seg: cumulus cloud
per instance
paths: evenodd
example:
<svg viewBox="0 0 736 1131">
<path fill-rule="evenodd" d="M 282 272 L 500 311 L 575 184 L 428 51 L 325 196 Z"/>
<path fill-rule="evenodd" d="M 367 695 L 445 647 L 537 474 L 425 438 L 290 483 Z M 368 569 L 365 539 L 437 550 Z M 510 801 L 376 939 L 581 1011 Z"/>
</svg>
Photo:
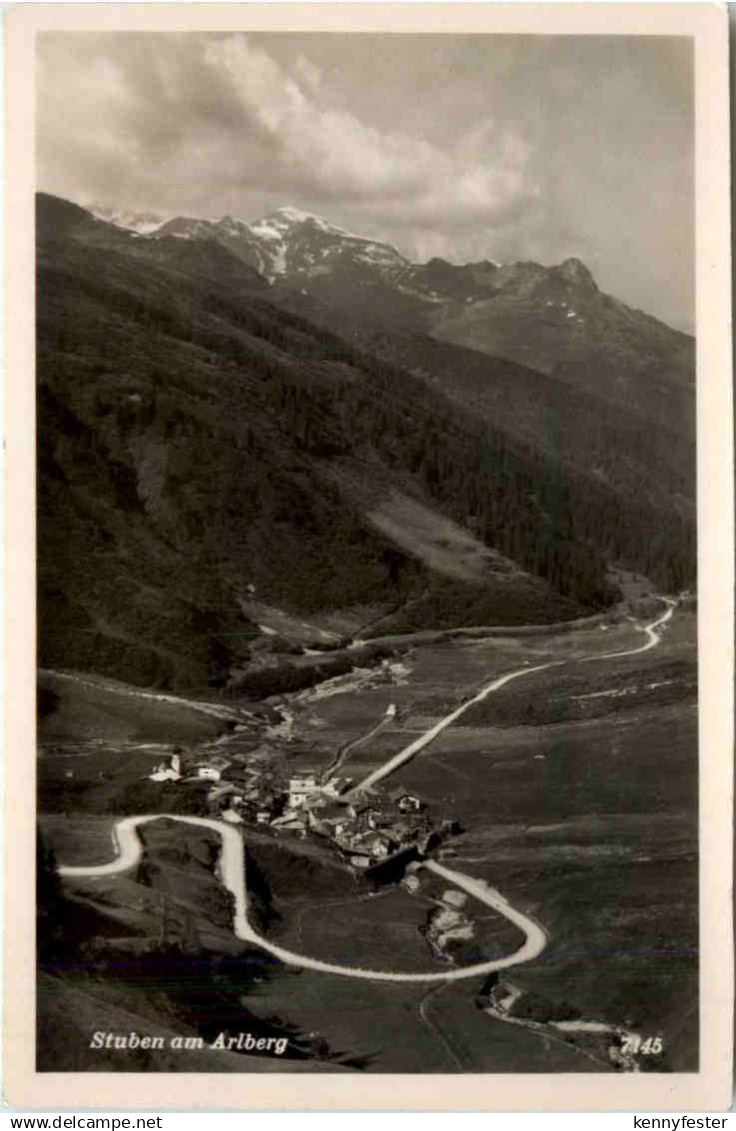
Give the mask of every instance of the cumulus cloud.
<svg viewBox="0 0 736 1131">
<path fill-rule="evenodd" d="M 37 166 L 39 187 L 88 205 L 95 202 L 174 215 L 258 217 L 285 203 L 316 212 L 354 231 L 391 242 L 410 259 L 440 255 L 453 261 L 535 259 L 549 263 L 576 253 L 589 264 L 603 288 L 680 325 L 691 323 L 693 302 L 693 148 L 692 51 L 680 40 L 615 37 L 365 36 L 207 33 L 42 33 L 37 46 Z"/>
<path fill-rule="evenodd" d="M 536 191 L 527 172 L 529 149 L 521 138 L 487 118 L 458 131 L 452 145 L 441 147 L 422 138 L 377 127 L 339 104 L 339 92 L 324 93 L 321 70 L 300 52 L 289 70 L 244 34 L 218 38 L 118 36 L 90 38 L 50 35 L 41 52 L 39 75 L 39 160 L 46 180 L 65 185 L 89 172 L 88 198 L 112 184 L 142 205 L 176 192 L 183 203 L 207 194 L 272 192 L 280 187 L 284 197 L 300 195 L 315 201 L 361 204 L 366 217 L 395 223 L 401 218 L 414 228 L 496 221 L 534 198 Z"/>
<path fill-rule="evenodd" d="M 306 85 L 307 89 L 315 93 L 319 91 L 322 77 L 320 69 L 312 63 L 303 55 L 298 55 L 295 65 L 295 71 L 302 82 Z"/>
</svg>

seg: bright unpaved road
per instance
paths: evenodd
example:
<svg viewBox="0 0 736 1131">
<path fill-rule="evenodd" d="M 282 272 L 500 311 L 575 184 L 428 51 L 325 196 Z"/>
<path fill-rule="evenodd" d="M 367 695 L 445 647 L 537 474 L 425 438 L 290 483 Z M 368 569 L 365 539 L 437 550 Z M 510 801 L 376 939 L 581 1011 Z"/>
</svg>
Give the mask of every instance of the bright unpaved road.
<svg viewBox="0 0 736 1131">
<path fill-rule="evenodd" d="M 423 866 L 494 910 L 516 925 L 525 934 L 524 942 L 515 952 L 502 958 L 442 972 L 408 973 L 377 971 L 325 962 L 279 947 L 257 933 L 248 920 L 248 901 L 244 845 L 240 834 L 232 825 L 210 818 L 169 814 L 145 814 L 123 818 L 115 823 L 112 835 L 117 857 L 107 864 L 91 866 L 59 866 L 61 876 L 84 878 L 108 876 L 130 870 L 140 859 L 144 850 L 137 831 L 138 826 L 160 819 L 167 819 L 213 830 L 221 837 L 222 848 L 218 863 L 218 877 L 234 898 L 233 931 L 238 939 L 255 944 L 288 965 L 364 980 L 421 983 L 449 982 L 484 975 L 529 961 L 539 955 L 546 945 L 546 935 L 542 927 L 531 918 L 515 908 L 497 891 L 483 881 L 448 868 L 432 860 L 427 860 Z M 390 773 L 428 744 L 468 708 L 511 680 L 562 662 L 554 661 L 543 665 L 521 668 L 495 680 L 371 774 L 358 788 L 364 788 Z M 649 638 L 643 646 L 625 651 L 584 658 L 601 660 L 636 654 L 656 646 L 661 639 L 657 629 L 671 618 L 676 602 L 666 599 L 666 612 L 643 628 Z"/>
<path fill-rule="evenodd" d="M 342 797 L 347 800 L 351 795 L 368 788 L 383 778 L 394 772 L 397 768 L 434 740 L 437 736 L 454 722 L 473 705 L 485 699 L 488 695 L 516 678 L 563 663 L 563 661 L 552 661 L 533 667 L 525 667 L 501 676 L 485 687 L 474 697 L 468 700 L 399 752 L 383 765 L 371 773 L 364 780 Z"/>
<path fill-rule="evenodd" d="M 657 630 L 659 628 L 671 619 L 677 602 L 669 598 L 662 598 L 667 607 L 662 615 L 648 625 L 642 626 L 642 630 L 648 637 L 647 641 L 639 647 L 629 650 L 612 653 L 608 653 L 581 658 L 579 662 L 599 661 L 632 655 L 647 651 L 659 644 L 661 637 Z"/>
<path fill-rule="evenodd" d="M 223 844 L 218 864 L 219 878 L 234 898 L 233 931 L 238 939 L 255 944 L 288 965 L 365 980 L 404 982 L 441 982 L 483 975 L 527 961 L 541 953 L 546 943 L 546 935 L 538 924 L 509 905 L 501 895 L 484 883 L 430 861 L 425 866 L 495 910 L 517 925 L 525 934 L 525 941 L 517 951 L 505 957 L 446 972 L 416 974 L 376 971 L 324 962 L 277 946 L 257 933 L 248 920 L 248 903 L 244 846 L 239 832 L 232 826 L 214 819 L 170 814 L 148 814 L 123 818 L 115 823 L 113 834 L 117 857 L 107 864 L 92 866 L 59 866 L 59 874 L 68 877 L 88 878 L 113 875 L 130 869 L 141 859 L 143 848 L 136 827 L 162 818 L 210 829 L 218 833 Z"/>
<path fill-rule="evenodd" d="M 475 696 L 462 704 L 365 778 L 347 794 L 343 795 L 344 799 L 349 799 L 351 795 L 368 788 L 393 772 L 400 766 L 433 741 L 439 734 L 454 723 L 465 711 L 511 681 L 541 670 L 568 662 L 559 660 L 531 667 L 526 666 L 499 677 L 485 687 Z M 646 643 L 638 647 L 623 651 L 585 657 L 580 662 L 611 659 L 640 653 L 648 650 L 657 645 L 660 639 L 657 629 L 672 617 L 676 602 L 668 598 L 664 598 L 667 608 L 663 614 L 648 625 L 642 627 L 648 638 Z"/>
</svg>

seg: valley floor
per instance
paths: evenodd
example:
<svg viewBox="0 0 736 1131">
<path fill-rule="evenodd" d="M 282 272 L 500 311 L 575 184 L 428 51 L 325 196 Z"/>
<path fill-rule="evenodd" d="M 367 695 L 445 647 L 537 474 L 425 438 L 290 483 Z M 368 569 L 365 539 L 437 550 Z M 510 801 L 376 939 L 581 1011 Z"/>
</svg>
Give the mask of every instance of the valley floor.
<svg viewBox="0 0 736 1131">
<path fill-rule="evenodd" d="M 120 809 L 119 786 L 136 782 L 151 759 L 143 744 L 42 750 L 40 769 L 42 825 L 66 872 L 65 887 L 95 913 L 111 916 L 130 933 L 151 934 L 156 892 L 213 952 L 238 954 L 237 937 L 271 956 L 265 972 L 250 983 L 243 1001 L 250 1018 L 265 1025 L 278 1016 L 328 1050 L 342 1050 L 367 1071 L 509 1071 L 694 1070 L 697 1066 L 697 715 L 694 667 L 695 616 L 670 604 L 644 623 L 594 624 L 575 632 L 486 638 L 455 638 L 415 647 L 362 680 L 354 673 L 271 703 L 282 719 L 270 732 L 294 771 L 323 774 L 336 765 L 354 784 L 400 782 L 439 820 L 459 821 L 459 834 L 444 841 L 409 884 L 394 884 L 372 892 L 310 841 L 242 826 L 247 870 L 257 880 L 253 918 L 245 904 L 239 828 L 168 811 L 178 786 L 161 785 L 159 803 L 145 812 Z M 212 865 L 220 850 L 210 842 L 208 863 L 177 828 L 184 819 L 234 846 L 219 858 L 218 873 L 232 900 L 222 902 Z M 121 831 L 157 815 L 164 818 L 138 848 Z M 213 909 L 187 905 L 193 866 Z M 241 750 L 244 739 L 237 733 L 214 742 L 225 756 Z M 617 1061 L 619 1046 L 629 1038 L 650 1051 Z M 241 1056 L 242 1070 L 259 1071 L 257 1058 Z M 117 864 L 108 846 L 117 827 Z M 513 964 L 513 984 L 497 972 Z M 441 917 L 451 926 L 442 944 Z"/>
</svg>

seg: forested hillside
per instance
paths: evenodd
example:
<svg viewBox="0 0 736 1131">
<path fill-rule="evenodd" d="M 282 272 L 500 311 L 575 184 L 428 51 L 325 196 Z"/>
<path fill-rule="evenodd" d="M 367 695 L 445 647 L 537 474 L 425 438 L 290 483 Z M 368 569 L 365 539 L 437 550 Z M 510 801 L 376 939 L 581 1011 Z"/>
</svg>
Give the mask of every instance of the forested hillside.
<svg viewBox="0 0 736 1131">
<path fill-rule="evenodd" d="M 423 378 L 428 384 L 516 440 L 612 488 L 627 503 L 634 494 L 660 511 L 677 513 L 692 522 L 695 511 L 695 460 L 694 399 L 689 414 L 667 426 L 664 421 L 656 426 L 636 414 L 609 403 L 593 393 L 571 387 L 567 382 L 514 362 L 415 333 L 383 331 L 352 335 L 365 349 Z"/>
<path fill-rule="evenodd" d="M 54 198 L 41 198 L 38 250 L 39 546 L 41 664 L 106 672 L 135 682 L 187 687 L 225 683 L 232 666 L 244 661 L 259 630 L 243 613 L 239 601 L 248 593 L 304 616 L 353 607 L 390 608 L 421 597 L 428 623 L 532 623 L 572 617 L 611 602 L 616 594 L 605 582 L 607 556 L 647 573 L 666 590 L 691 582 L 693 533 L 688 517 L 652 506 L 645 496 L 624 499 L 605 483 L 538 449 L 433 388 L 420 375 L 347 344 L 334 334 L 267 302 L 260 277 L 225 251 L 180 251 L 175 239 L 148 255 L 138 239 L 87 219 Z M 368 481 L 377 501 L 394 488 L 436 509 L 511 561 L 493 560 L 482 580 L 450 581 L 376 528 L 363 495 Z"/>
</svg>

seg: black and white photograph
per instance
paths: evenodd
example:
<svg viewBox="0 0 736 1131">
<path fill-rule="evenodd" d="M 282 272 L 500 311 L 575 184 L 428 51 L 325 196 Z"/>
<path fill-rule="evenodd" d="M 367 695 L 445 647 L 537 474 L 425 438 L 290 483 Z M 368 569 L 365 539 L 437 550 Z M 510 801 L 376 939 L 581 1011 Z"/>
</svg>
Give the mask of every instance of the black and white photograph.
<svg viewBox="0 0 736 1131">
<path fill-rule="evenodd" d="M 502 1076 L 604 1076 L 682 1076 L 702 1071 L 699 767 L 697 418 L 698 384 L 696 64 L 692 34 L 559 34 L 540 17 L 533 33 L 338 30 L 42 28 L 34 43 L 36 681 L 35 1068 L 36 1074 L 329 1074 L 343 1078 L 468 1076 Z"/>
</svg>

